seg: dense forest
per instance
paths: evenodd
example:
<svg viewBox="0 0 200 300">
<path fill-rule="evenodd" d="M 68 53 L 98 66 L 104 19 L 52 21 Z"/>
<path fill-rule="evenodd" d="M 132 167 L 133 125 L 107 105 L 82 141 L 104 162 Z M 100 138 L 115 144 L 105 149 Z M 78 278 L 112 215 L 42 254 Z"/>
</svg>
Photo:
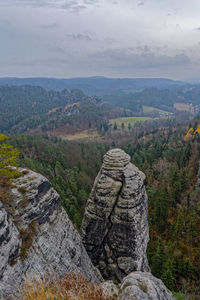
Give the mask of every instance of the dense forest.
<svg viewBox="0 0 200 300">
<path fill-rule="evenodd" d="M 177 111 L 174 105 L 178 103 L 181 105 L 188 104 L 188 115 L 197 113 L 200 109 L 199 101 L 200 93 L 200 88 L 197 86 L 192 87 L 174 86 L 170 88 L 164 89 L 153 87 L 137 91 L 129 90 L 114 90 L 110 95 L 103 95 L 101 99 L 97 96 L 86 96 L 82 91 L 77 89 L 57 91 L 47 90 L 38 86 L 6 86 L 0 86 L 0 103 L 1 107 L 0 116 L 0 132 L 9 133 L 22 133 L 47 134 L 57 136 L 65 130 L 68 134 L 85 130 L 92 128 L 97 129 L 99 124 L 108 123 L 110 119 L 123 116 L 149 116 L 160 117 L 160 113 L 166 116 L 170 116 Z M 154 110 L 151 109 L 161 109 L 162 112 Z M 148 110 L 144 113 L 144 107 Z"/>
<path fill-rule="evenodd" d="M 181 292 L 193 299 L 198 299 L 200 285 L 199 281 L 200 263 L 200 239 L 199 235 L 200 221 L 200 189 L 197 185 L 198 163 L 200 156 L 200 135 L 197 129 L 200 119 L 196 118 L 194 122 L 187 125 L 178 125 L 155 130 L 148 134 L 140 134 L 134 142 L 124 144 L 123 148 L 131 157 L 131 161 L 147 175 L 147 190 L 149 201 L 150 240 L 148 248 L 148 255 L 152 273 L 163 280 L 167 287 L 177 292 Z M 80 227 L 85 205 L 93 183 L 102 163 L 103 156 L 111 146 L 105 143 L 92 142 L 88 143 L 63 141 L 57 138 L 51 139 L 39 136 L 17 135 L 11 137 L 9 142 L 21 151 L 20 165 L 28 167 L 41 173 L 49 178 L 61 197 L 63 205 L 76 227 Z M 188 138 L 187 131 L 192 132 Z"/>
<path fill-rule="evenodd" d="M 18 86 L 0 86 L 0 103 L 1 107 L 0 116 L 0 132 L 25 132 L 35 128 L 40 129 L 40 132 L 53 129 L 64 124 L 68 124 L 68 126 L 73 128 L 73 122 L 76 121 L 76 127 L 78 120 L 88 127 L 89 122 L 99 122 L 105 118 L 110 109 L 103 104 L 100 98 L 93 96 L 86 96 L 81 90 L 73 90 L 70 92 L 66 89 L 59 92 L 55 91 L 47 91 L 40 87 L 24 86 L 16 87 Z"/>
<path fill-rule="evenodd" d="M 200 189 L 197 185 L 198 163 L 200 156 L 200 135 L 196 134 L 188 140 L 185 137 L 187 129 L 181 126 L 162 130 L 152 135 L 142 137 L 138 143 L 131 144 L 124 149 L 132 156 L 132 162 L 145 172 L 147 179 L 147 191 L 149 199 L 150 242 L 148 248 L 149 259 L 151 267 L 152 273 L 163 280 L 168 287 L 172 290 L 181 290 L 185 293 L 189 292 L 199 295 L 199 282 L 197 281 L 200 270 L 200 254 L 199 250 L 200 244 L 199 234 L 200 218 Z"/>
<path fill-rule="evenodd" d="M 46 135 L 61 136 L 67 134 L 73 134 L 80 131 L 89 130 L 99 130 L 100 125 L 103 126 L 108 123 L 110 119 L 122 116 L 132 116 L 133 112 L 124 109 L 113 107 L 103 102 L 101 98 L 96 96 L 86 96 L 81 90 L 77 90 L 47 91 L 41 87 L 29 86 L 0 86 L 0 103 L 1 107 L 0 116 L 0 131 L 8 134 L 13 133 L 22 133 Z"/>
</svg>

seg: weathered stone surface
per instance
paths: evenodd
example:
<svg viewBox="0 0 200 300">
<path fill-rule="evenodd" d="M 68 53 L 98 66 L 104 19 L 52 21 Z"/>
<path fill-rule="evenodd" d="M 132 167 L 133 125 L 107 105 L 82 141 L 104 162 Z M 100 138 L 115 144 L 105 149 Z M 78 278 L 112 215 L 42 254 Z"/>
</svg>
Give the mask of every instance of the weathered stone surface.
<svg viewBox="0 0 200 300">
<path fill-rule="evenodd" d="M 146 249 L 149 238 L 149 232 L 147 214 L 147 197 L 144 185 L 145 175 L 139 171 L 137 167 L 130 163 L 130 156 L 120 149 L 114 149 L 109 151 L 104 157 L 104 161 L 101 169 L 95 180 L 92 191 L 87 203 L 85 213 L 82 224 L 82 239 L 87 251 L 95 266 L 98 266 L 102 274 L 105 279 L 115 279 L 120 280 L 134 270 L 149 271 L 148 261 L 146 255 Z"/>
<path fill-rule="evenodd" d="M 112 280 L 110 280 L 103 282 L 101 285 L 101 286 L 103 289 L 103 293 L 105 296 L 114 297 L 118 297 L 119 291 L 119 286 L 115 284 Z"/>
<path fill-rule="evenodd" d="M 80 236 L 73 226 L 66 213 L 61 206 L 60 199 L 57 193 L 51 186 L 48 180 L 41 175 L 30 171 L 25 171 L 24 175 L 14 181 L 14 186 L 12 190 L 13 196 L 13 213 L 9 216 L 1 202 L 0 204 L 0 297 L 6 297 L 14 292 L 16 287 L 20 285 L 26 275 L 29 277 L 39 275 L 42 279 L 46 273 L 53 277 L 62 277 L 67 271 L 82 272 L 87 277 L 94 281 L 98 282 L 101 278 L 100 274 L 93 266 L 90 259 L 87 254 L 81 240 Z"/>
<path fill-rule="evenodd" d="M 134 272 L 130 274 L 126 277 L 123 280 L 120 288 L 119 297 L 122 300 L 172 300 L 174 299 L 171 293 L 166 288 L 161 280 L 153 276 L 151 273 L 147 272 L 141 272 L 137 271 L 139 272 Z"/>
</svg>

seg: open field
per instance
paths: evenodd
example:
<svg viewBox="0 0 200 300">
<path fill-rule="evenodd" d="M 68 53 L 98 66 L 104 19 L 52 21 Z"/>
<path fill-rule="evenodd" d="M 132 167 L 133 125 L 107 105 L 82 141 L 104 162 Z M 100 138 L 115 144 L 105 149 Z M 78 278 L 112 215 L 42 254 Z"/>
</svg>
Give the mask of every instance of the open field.
<svg viewBox="0 0 200 300">
<path fill-rule="evenodd" d="M 165 111 L 154 107 L 148 106 L 144 106 L 143 104 L 143 113 L 144 113 L 146 114 L 155 112 L 160 114 L 160 116 L 167 116 L 172 114 L 172 113 Z"/>
<path fill-rule="evenodd" d="M 189 104 L 182 103 L 178 103 L 178 102 L 174 104 L 174 106 L 176 109 L 177 110 L 182 111 L 186 111 L 190 112 L 192 108 Z"/>
<path fill-rule="evenodd" d="M 126 89 L 122 91 L 125 92 L 123 93 L 130 94 L 140 92 L 143 90 L 141 89 Z"/>
<path fill-rule="evenodd" d="M 64 140 L 74 141 L 75 140 L 94 140 L 94 139 L 96 140 L 101 137 L 99 135 L 96 131 L 92 131 L 84 130 L 85 131 L 74 133 L 76 134 L 67 134 L 65 135 L 63 134 L 59 136 Z"/>
<path fill-rule="evenodd" d="M 122 117 L 124 118 L 119 118 L 111 119 L 109 123 L 113 125 L 116 123 L 119 129 L 120 127 L 121 129 L 121 124 L 124 123 L 124 127 L 127 128 L 128 128 L 129 124 L 130 124 L 132 128 L 134 126 L 136 122 L 143 122 L 151 119 L 153 118 L 147 117 Z"/>
</svg>

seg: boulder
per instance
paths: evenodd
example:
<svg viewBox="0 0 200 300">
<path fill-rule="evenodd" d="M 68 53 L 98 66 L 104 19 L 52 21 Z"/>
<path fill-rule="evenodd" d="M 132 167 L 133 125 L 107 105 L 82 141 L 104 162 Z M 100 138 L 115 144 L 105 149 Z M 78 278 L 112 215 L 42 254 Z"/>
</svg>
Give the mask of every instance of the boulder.
<svg viewBox="0 0 200 300">
<path fill-rule="evenodd" d="M 147 272 L 142 272 L 139 271 L 131 273 L 123 279 L 120 289 L 119 295 L 119 299 L 124 300 L 172 300 L 174 299 L 171 293 L 165 286 L 161 280 L 153 276 L 151 273 Z"/>
</svg>

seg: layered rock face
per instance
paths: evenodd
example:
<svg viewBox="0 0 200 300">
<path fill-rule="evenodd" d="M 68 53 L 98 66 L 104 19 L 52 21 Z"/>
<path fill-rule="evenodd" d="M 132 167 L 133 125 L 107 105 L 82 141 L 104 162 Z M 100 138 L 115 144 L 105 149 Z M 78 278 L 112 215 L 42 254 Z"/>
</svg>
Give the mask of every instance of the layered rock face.
<svg viewBox="0 0 200 300">
<path fill-rule="evenodd" d="M 97 176 L 89 199 L 88 200 L 82 224 L 82 237 L 84 245 L 95 266 L 97 265 L 105 279 L 115 279 L 120 280 L 133 271 L 149 271 L 149 268 L 146 253 L 147 244 L 149 239 L 149 231 L 147 215 L 147 197 L 144 185 L 145 175 L 135 166 L 130 161 L 130 156 L 120 149 L 114 149 L 109 151 L 104 157 L 102 168 Z"/>
<path fill-rule="evenodd" d="M 19 287 L 24 278 L 38 275 L 41 279 L 47 274 L 53 277 L 62 277 L 67 271 L 81 272 L 90 279 L 97 282 L 102 279 L 99 272 L 94 268 L 86 252 L 81 240 L 80 236 L 73 226 L 66 213 L 61 206 L 60 198 L 47 179 L 41 175 L 33 172 L 21 169 L 23 175 L 14 181 L 12 189 L 12 210 L 8 213 L 5 208 L 5 204 L 0 203 L 0 298 L 7 297 L 15 291 L 16 287 Z"/>
</svg>

